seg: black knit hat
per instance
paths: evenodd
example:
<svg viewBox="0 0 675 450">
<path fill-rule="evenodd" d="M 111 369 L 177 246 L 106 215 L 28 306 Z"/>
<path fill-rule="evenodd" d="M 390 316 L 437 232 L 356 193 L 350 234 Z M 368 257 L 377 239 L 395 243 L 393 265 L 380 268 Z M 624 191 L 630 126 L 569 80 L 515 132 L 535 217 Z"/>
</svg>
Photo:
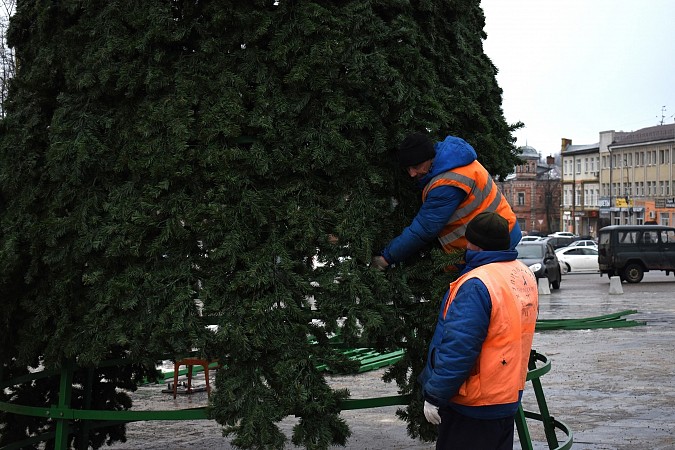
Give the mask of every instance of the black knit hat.
<svg viewBox="0 0 675 450">
<path fill-rule="evenodd" d="M 416 166 L 421 163 L 434 158 L 435 156 L 435 151 L 433 142 L 424 134 L 420 133 L 412 133 L 405 138 L 400 145 L 398 151 L 398 158 L 400 166 L 405 168 L 407 167 Z"/>
<path fill-rule="evenodd" d="M 484 250 L 508 250 L 510 247 L 510 237 L 508 221 L 497 213 L 484 211 L 475 216 L 468 224 L 466 228 L 465 236 L 468 241 Z"/>
</svg>

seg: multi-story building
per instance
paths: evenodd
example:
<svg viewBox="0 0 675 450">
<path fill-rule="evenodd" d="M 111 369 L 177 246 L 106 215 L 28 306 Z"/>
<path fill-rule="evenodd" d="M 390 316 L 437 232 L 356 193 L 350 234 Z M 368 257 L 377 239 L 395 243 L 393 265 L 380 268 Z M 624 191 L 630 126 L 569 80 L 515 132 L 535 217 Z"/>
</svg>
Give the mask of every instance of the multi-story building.
<svg viewBox="0 0 675 450">
<path fill-rule="evenodd" d="M 546 165 L 540 162 L 541 157 L 533 147 L 526 146 L 521 148 L 521 156 L 522 164 L 515 167 L 514 172 L 507 177 L 505 181 L 497 183 L 500 189 L 509 202 L 517 217 L 520 227 L 524 231 L 546 234 L 559 230 L 560 177 L 558 169 L 552 156 L 547 157 Z"/>
<path fill-rule="evenodd" d="M 675 224 L 675 171 L 673 167 L 673 161 L 675 157 L 675 123 L 644 128 L 630 133 L 609 131 L 600 133 L 600 144 L 601 168 L 600 172 L 601 196 L 600 216 L 602 225 L 655 223 L 666 225 Z"/>
<path fill-rule="evenodd" d="M 562 230 L 569 231 L 582 236 L 597 236 L 597 231 L 600 225 L 599 221 L 600 187 L 599 179 L 600 175 L 600 165 L 599 144 L 581 145 L 572 145 L 572 140 L 563 138 L 561 143 L 562 175 L 562 203 L 561 208 Z"/>
</svg>

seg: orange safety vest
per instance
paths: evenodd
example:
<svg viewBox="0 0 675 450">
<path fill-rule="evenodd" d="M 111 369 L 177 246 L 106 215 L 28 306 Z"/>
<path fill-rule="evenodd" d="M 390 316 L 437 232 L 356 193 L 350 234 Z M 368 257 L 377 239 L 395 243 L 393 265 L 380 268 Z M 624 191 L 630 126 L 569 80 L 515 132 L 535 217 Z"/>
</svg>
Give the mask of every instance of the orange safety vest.
<svg viewBox="0 0 675 450">
<path fill-rule="evenodd" d="M 458 393 L 450 401 L 457 404 L 468 406 L 481 406 L 511 403 L 518 401 L 520 391 L 524 389 L 529 359 L 538 312 L 538 290 L 537 281 L 531 270 L 519 261 L 508 261 L 487 264 L 479 267 L 463 275 L 450 285 L 450 293 L 444 307 L 444 318 L 462 283 L 469 279 L 478 277 L 487 287 L 490 296 L 492 307 L 487 335 L 475 364 L 468 377 L 460 387 Z"/>
<path fill-rule="evenodd" d="M 449 253 L 457 249 L 465 249 L 467 245 L 465 234 L 466 226 L 471 219 L 483 211 L 491 211 L 497 213 L 508 221 L 510 230 L 512 230 L 517 220 L 515 215 L 506 199 L 501 193 L 485 168 L 478 161 L 474 161 L 465 166 L 455 168 L 440 174 L 431 179 L 424 188 L 421 199 L 425 201 L 429 192 L 436 187 L 446 185 L 454 186 L 461 189 L 467 194 L 465 199 L 460 204 L 440 233 L 438 238 L 445 252 Z"/>
</svg>

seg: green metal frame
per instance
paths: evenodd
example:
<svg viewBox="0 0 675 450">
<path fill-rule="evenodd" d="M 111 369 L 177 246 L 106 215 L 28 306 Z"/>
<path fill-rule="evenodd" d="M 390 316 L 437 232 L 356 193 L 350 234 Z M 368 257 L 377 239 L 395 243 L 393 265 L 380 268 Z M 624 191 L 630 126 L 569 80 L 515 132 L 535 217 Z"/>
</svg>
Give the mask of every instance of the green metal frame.
<svg viewBox="0 0 675 450">
<path fill-rule="evenodd" d="M 603 328 L 618 328 L 645 325 L 645 322 L 641 321 L 628 320 L 622 317 L 639 312 L 636 310 L 626 310 L 618 312 L 604 315 L 585 318 L 571 319 L 538 319 L 536 323 L 536 331 L 558 330 L 562 329 L 567 330 L 592 329 Z"/>
<path fill-rule="evenodd" d="M 22 415 L 51 418 L 56 424 L 56 430 L 1 447 L 0 450 L 12 450 L 42 442 L 54 440 L 54 450 L 64 450 L 68 448 L 68 437 L 71 432 L 69 423 L 74 420 L 81 420 L 85 425 L 82 429 L 82 442 L 87 442 L 88 433 L 94 429 L 115 424 L 139 421 L 166 420 L 203 420 L 208 419 L 205 407 L 178 410 L 124 411 L 74 409 L 70 408 L 75 365 L 70 362 L 63 364 L 60 371 L 43 371 L 0 382 L 0 390 L 42 378 L 60 375 L 60 383 L 58 404 L 47 408 L 18 405 L 0 401 L 0 411 Z M 549 450 L 566 450 L 572 447 L 573 435 L 569 427 L 562 422 L 556 420 L 550 415 L 539 378 L 550 371 L 550 362 L 546 356 L 532 350 L 527 378 L 532 383 L 540 413 L 525 411 L 520 407 L 515 420 L 522 450 L 533 450 L 527 420 L 533 419 L 543 423 Z M 355 399 L 345 399 L 342 404 L 342 410 L 352 410 L 409 404 L 409 395 L 398 395 L 373 398 Z M 380 355 L 370 349 L 352 349 L 353 356 L 362 362 L 360 372 L 378 368 L 394 362 L 403 356 L 402 352 Z M 563 443 L 559 444 L 555 430 L 560 430 L 567 437 Z M 90 387 L 93 377 L 93 369 L 89 369 L 86 384 Z M 124 364 L 122 360 L 106 361 L 106 366 Z M 85 398 L 85 407 L 90 406 L 90 399 Z M 538 366 L 538 361 L 544 364 Z"/>
<path fill-rule="evenodd" d="M 522 450 L 533 450 L 526 418 L 534 419 L 538 421 L 542 422 L 549 449 L 563 450 L 567 450 L 571 448 L 573 443 L 573 434 L 570 428 L 563 422 L 556 420 L 550 413 L 545 398 L 540 378 L 551 370 L 550 360 L 544 355 L 532 350 L 530 357 L 527 377 L 526 380 L 531 382 L 539 409 L 539 413 L 523 410 L 521 405 L 516 416 L 516 425 L 521 445 Z M 562 431 L 566 438 L 564 442 L 560 444 L 557 437 L 556 429 Z M 540 366 L 537 366 L 537 361 L 544 363 Z"/>
</svg>

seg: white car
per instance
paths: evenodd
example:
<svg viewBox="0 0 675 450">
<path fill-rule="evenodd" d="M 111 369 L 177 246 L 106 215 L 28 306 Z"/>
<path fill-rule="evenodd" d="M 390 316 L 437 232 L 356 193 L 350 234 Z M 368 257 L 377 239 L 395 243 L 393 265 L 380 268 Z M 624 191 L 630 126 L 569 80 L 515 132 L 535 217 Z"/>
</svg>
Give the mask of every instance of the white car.
<svg viewBox="0 0 675 450">
<path fill-rule="evenodd" d="M 543 238 L 540 236 L 527 235 L 522 237 L 520 242 L 526 242 L 537 241 Z"/>
<path fill-rule="evenodd" d="M 571 232 L 560 231 L 547 235 L 550 237 L 578 237 L 578 236 Z"/>
<path fill-rule="evenodd" d="M 568 246 L 556 250 L 556 255 L 563 273 L 586 272 L 599 272 L 598 255 L 598 251 L 596 247 L 574 246 Z"/>
<path fill-rule="evenodd" d="M 598 245 L 594 240 L 583 239 L 581 240 L 575 241 L 569 244 L 568 247 L 575 247 L 579 246 L 586 247 L 592 247 L 597 249 Z"/>
</svg>

